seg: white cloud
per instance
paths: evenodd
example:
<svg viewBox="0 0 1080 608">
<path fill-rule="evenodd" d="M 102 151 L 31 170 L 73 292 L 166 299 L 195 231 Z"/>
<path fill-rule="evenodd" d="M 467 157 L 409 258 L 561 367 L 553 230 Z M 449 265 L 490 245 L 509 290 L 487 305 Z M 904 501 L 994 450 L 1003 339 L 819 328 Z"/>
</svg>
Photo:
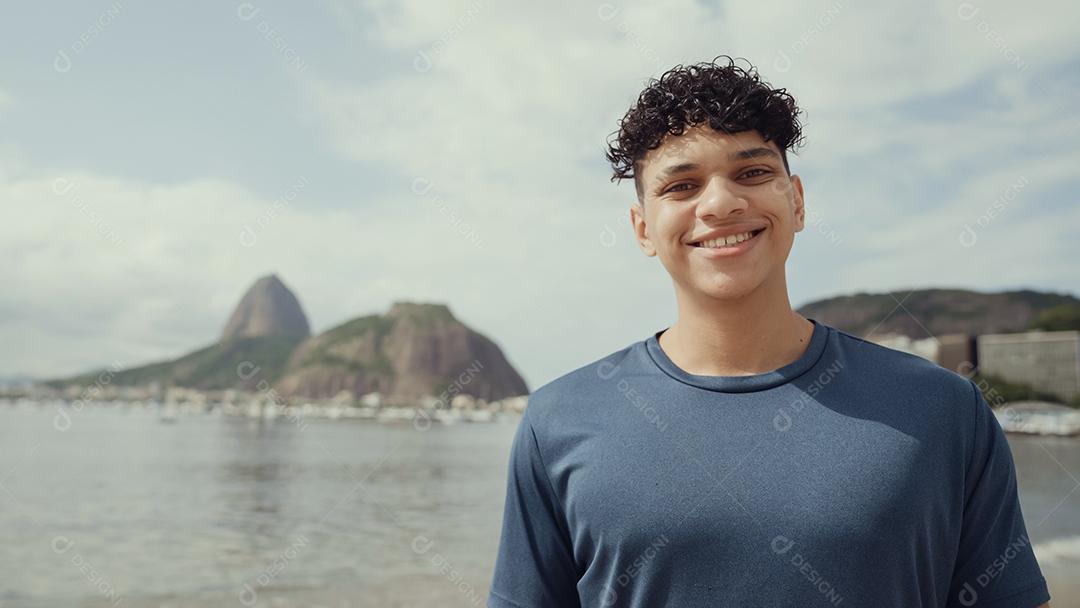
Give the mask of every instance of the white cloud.
<svg viewBox="0 0 1080 608">
<path fill-rule="evenodd" d="M 348 210 L 329 212 L 306 206 L 302 193 L 286 206 L 256 196 L 232 183 L 209 180 L 160 185 L 80 173 L 9 181 L 0 185 L 6 210 L 20 221 L 0 224 L 0 255 L 11 262 L 0 269 L 0 278 L 9 288 L 2 305 L 8 310 L 0 329 L 10 347 L 0 367 L 40 374 L 77 371 L 115 356 L 125 365 L 175 354 L 214 341 L 243 291 L 258 276 L 275 270 L 296 290 L 317 330 L 357 315 L 378 312 L 396 298 L 443 298 L 445 284 L 470 262 L 458 236 L 445 233 L 438 222 L 410 222 L 406 212 L 385 211 L 374 217 Z M 63 348 L 42 349 L 29 340 L 45 327 L 69 340 Z M 254 240 L 243 226 L 254 227 Z"/>
</svg>

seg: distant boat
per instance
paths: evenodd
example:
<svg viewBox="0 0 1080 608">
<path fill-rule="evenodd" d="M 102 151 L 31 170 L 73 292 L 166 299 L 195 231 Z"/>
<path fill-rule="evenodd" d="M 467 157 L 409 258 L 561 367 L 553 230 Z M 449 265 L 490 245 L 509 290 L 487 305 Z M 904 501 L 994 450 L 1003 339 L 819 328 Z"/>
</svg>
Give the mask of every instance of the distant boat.
<svg viewBox="0 0 1080 608">
<path fill-rule="evenodd" d="M 353 417 L 363 419 L 371 419 L 375 418 L 376 414 L 376 409 L 371 407 L 361 407 L 353 409 Z"/>
<path fill-rule="evenodd" d="M 397 407 L 384 407 L 377 412 L 375 419 L 380 422 L 400 422 L 412 420 L 418 414 L 413 408 Z"/>
<path fill-rule="evenodd" d="M 433 417 L 440 422 L 447 425 L 455 424 L 461 421 L 464 416 L 460 410 L 446 409 L 439 409 L 434 410 Z"/>
<path fill-rule="evenodd" d="M 176 423 L 178 420 L 178 409 L 176 405 L 170 402 L 161 407 L 161 413 L 159 419 L 161 423 L 170 424 Z"/>
<path fill-rule="evenodd" d="M 494 420 L 494 411 L 480 409 L 482 410 L 474 410 L 466 412 L 466 419 L 470 422 L 490 422 Z"/>
</svg>

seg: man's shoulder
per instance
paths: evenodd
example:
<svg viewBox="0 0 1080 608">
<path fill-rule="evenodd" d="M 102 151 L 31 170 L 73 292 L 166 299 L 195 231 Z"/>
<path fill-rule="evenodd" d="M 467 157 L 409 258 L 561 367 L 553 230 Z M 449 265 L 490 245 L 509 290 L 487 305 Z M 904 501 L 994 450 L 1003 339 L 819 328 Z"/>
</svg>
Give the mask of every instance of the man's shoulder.
<svg viewBox="0 0 1080 608">
<path fill-rule="evenodd" d="M 888 347 L 832 327 L 844 359 L 859 368 L 861 377 L 868 383 L 877 383 L 885 390 L 908 389 L 939 394 L 943 397 L 958 399 L 970 398 L 972 394 L 972 382 L 960 374 L 922 356 Z"/>
<path fill-rule="evenodd" d="M 643 348 L 643 341 L 637 341 L 563 374 L 542 385 L 530 393 L 526 408 L 534 424 L 553 417 L 558 417 L 583 409 L 579 406 L 585 402 L 594 401 L 597 397 L 602 395 L 607 386 L 616 382 L 615 375 L 628 367 L 639 349 Z"/>
</svg>

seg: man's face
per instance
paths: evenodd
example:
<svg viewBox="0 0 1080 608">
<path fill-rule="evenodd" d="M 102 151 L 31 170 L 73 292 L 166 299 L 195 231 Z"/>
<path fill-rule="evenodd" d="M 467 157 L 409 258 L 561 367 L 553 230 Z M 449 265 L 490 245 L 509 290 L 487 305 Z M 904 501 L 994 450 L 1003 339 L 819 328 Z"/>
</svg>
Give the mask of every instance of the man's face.
<svg viewBox="0 0 1080 608">
<path fill-rule="evenodd" d="M 682 292 L 719 299 L 734 299 L 746 296 L 768 280 L 781 280 L 795 234 L 804 228 L 803 192 L 800 177 L 787 175 L 779 150 L 773 141 L 766 143 L 757 130 L 725 135 L 706 126 L 695 126 L 678 136 L 667 136 L 660 147 L 650 151 L 637 165 L 642 184 L 641 200 L 630 211 L 640 248 L 649 256 L 657 255 Z M 752 239 L 723 247 L 717 246 L 747 237 L 748 232 Z"/>
</svg>

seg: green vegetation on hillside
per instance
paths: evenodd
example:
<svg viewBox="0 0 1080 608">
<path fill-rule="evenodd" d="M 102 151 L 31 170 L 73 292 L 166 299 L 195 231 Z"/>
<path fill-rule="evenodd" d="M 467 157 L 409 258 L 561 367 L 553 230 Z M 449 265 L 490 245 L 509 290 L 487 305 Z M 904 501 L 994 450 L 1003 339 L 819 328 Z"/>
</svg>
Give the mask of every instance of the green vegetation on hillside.
<svg viewBox="0 0 1080 608">
<path fill-rule="evenodd" d="M 899 333 L 914 338 L 955 333 L 974 334 L 1024 332 L 1033 321 L 1044 313 L 1049 316 L 1041 323 L 1046 327 L 1072 327 L 1078 323 L 1080 300 L 1072 295 L 1021 290 L 983 294 L 969 289 L 932 289 L 902 290 L 885 293 L 860 293 L 823 299 L 803 305 L 797 310 L 802 314 L 856 335 Z"/>
<path fill-rule="evenodd" d="M 181 386 L 212 390 L 218 390 L 243 386 L 252 386 L 263 380 L 271 382 L 281 375 L 291 354 L 304 338 L 296 336 L 264 336 L 258 337 L 234 338 L 194 351 L 175 360 L 151 364 L 112 373 L 109 384 L 124 386 L 146 385 L 156 381 L 163 386 Z M 48 385 L 56 387 L 71 385 L 92 385 L 98 381 L 100 370 L 73 378 L 50 381 Z M 241 372 L 240 365 L 247 363 Z"/>
<path fill-rule="evenodd" d="M 318 337 L 310 351 L 306 352 L 296 367 L 327 366 L 341 368 L 351 372 L 393 373 L 392 367 L 380 348 L 376 348 L 376 355 L 372 361 L 362 361 L 337 354 L 332 351 L 350 340 L 370 338 L 376 346 L 381 344 L 395 322 L 381 315 L 366 315 L 349 321 L 328 330 Z"/>
<path fill-rule="evenodd" d="M 1029 325 L 1029 329 L 1036 330 L 1053 331 L 1080 330 L 1080 305 L 1073 303 L 1065 303 L 1047 309 L 1038 314 Z"/>
<path fill-rule="evenodd" d="M 996 375 L 985 375 L 976 373 L 971 378 L 981 390 L 988 404 L 995 407 L 1009 402 L 1024 401 L 1041 401 L 1055 403 L 1065 403 L 1063 399 L 1054 394 L 1038 390 L 1026 383 L 1010 382 Z M 1074 407 L 1080 407 L 1080 396 L 1066 404 Z"/>
</svg>

